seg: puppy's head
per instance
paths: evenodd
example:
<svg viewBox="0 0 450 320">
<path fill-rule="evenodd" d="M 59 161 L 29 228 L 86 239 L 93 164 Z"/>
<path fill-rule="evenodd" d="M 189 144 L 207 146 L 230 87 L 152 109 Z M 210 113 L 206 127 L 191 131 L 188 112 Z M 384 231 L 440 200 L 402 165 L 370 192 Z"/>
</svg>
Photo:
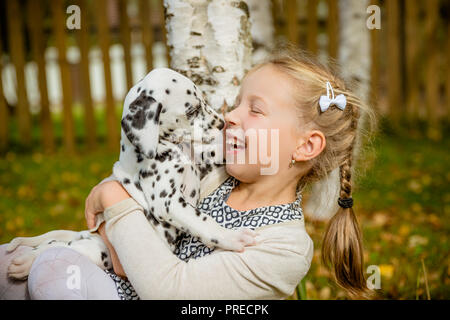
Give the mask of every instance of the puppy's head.
<svg viewBox="0 0 450 320">
<path fill-rule="evenodd" d="M 210 143 L 213 138 L 218 136 L 224 126 L 224 121 L 221 115 L 214 111 L 204 100 L 200 91 L 192 81 L 179 73 L 167 68 L 155 68 L 130 90 L 125 99 L 122 117 L 122 132 L 127 138 L 143 156 L 151 159 L 156 156 L 158 144 L 161 138 L 170 141 L 195 140 Z"/>
</svg>

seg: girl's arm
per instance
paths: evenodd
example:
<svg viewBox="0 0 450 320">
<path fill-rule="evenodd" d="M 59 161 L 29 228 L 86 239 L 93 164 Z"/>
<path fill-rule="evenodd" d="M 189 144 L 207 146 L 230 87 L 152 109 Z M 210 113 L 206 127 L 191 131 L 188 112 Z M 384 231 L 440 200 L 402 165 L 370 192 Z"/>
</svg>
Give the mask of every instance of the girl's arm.
<svg viewBox="0 0 450 320">
<path fill-rule="evenodd" d="M 141 298 L 146 299 L 283 299 L 292 294 L 296 286 L 305 275 L 309 269 L 313 253 L 313 243 L 304 228 L 303 220 L 262 227 L 258 229 L 257 245 L 248 247 L 241 253 L 217 249 L 210 255 L 187 262 L 181 260 L 173 254 L 143 214 L 143 208 L 127 194 L 118 182 L 99 185 L 94 195 L 90 194 L 90 206 L 86 208 L 86 217 L 93 221 L 89 216 L 97 210 L 102 210 L 106 224 L 106 233 L 121 261 L 126 274 Z"/>
<path fill-rule="evenodd" d="M 258 228 L 258 245 L 245 248 L 244 252 L 240 253 L 218 249 L 211 254 L 197 259 L 192 259 L 186 263 L 173 254 L 143 214 L 143 209 L 131 198 L 115 204 L 105 210 L 106 230 L 108 236 L 122 262 L 123 267 L 129 279 L 141 299 L 283 299 L 291 295 L 300 281 L 309 269 L 313 252 L 313 243 L 304 229 L 303 220 Z"/>
<path fill-rule="evenodd" d="M 87 222 L 88 228 L 94 230 L 93 228 L 97 225 L 96 221 L 96 215 L 103 212 L 105 207 L 111 206 L 114 204 L 130 197 L 126 190 L 116 181 L 113 179 L 116 178 L 112 175 L 105 179 L 92 189 L 86 200 L 85 207 L 85 215 Z M 99 233 L 108 248 L 113 266 L 114 273 L 123 278 L 127 278 L 116 252 L 106 235 L 105 226 L 105 222 L 99 221 L 99 225 L 96 231 Z"/>
<path fill-rule="evenodd" d="M 123 278 L 126 278 L 126 275 L 121 264 L 117 254 L 114 248 L 107 237 L 105 228 L 105 223 L 103 223 L 98 227 L 98 232 L 102 238 L 106 245 L 109 251 L 113 267 L 113 270 L 115 274 Z"/>
</svg>

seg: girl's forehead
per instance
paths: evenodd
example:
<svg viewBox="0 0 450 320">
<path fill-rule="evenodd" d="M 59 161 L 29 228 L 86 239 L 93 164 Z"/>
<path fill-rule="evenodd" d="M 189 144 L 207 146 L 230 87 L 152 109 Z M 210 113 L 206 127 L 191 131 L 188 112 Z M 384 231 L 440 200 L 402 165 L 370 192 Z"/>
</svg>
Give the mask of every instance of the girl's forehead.
<svg viewBox="0 0 450 320">
<path fill-rule="evenodd" d="M 294 98 L 294 87 L 293 80 L 287 75 L 278 70 L 277 68 L 271 65 L 265 65 L 253 70 L 249 71 L 243 79 L 239 94 L 241 98 L 243 94 L 250 95 L 256 95 L 261 97 L 266 101 L 274 103 L 290 104 L 295 103 Z"/>
</svg>

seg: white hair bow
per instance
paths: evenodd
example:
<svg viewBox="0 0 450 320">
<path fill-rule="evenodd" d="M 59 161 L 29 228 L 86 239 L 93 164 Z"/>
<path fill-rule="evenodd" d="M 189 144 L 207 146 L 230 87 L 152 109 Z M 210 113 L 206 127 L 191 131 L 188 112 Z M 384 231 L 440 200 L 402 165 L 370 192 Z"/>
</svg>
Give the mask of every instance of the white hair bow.
<svg viewBox="0 0 450 320">
<path fill-rule="evenodd" d="M 330 83 L 330 82 L 327 81 L 327 96 L 323 95 L 320 97 L 319 104 L 322 112 L 326 111 L 331 105 L 336 105 L 339 109 L 344 110 L 346 106 L 346 97 L 342 94 L 337 95 L 335 98 L 333 89 Z M 330 94 L 330 90 L 331 92 L 331 97 Z"/>
</svg>

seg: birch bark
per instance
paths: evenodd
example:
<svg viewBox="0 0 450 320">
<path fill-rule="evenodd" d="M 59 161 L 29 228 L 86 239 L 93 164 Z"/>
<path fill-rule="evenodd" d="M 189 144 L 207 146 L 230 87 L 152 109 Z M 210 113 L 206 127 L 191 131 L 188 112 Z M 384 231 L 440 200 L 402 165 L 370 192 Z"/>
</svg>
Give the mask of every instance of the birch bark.
<svg viewBox="0 0 450 320">
<path fill-rule="evenodd" d="M 254 65 L 260 62 L 266 58 L 274 47 L 274 36 L 275 32 L 274 27 L 272 13 L 272 4 L 271 0 L 246 0 L 248 5 L 250 14 L 251 32 L 253 47 L 252 61 Z"/>
<path fill-rule="evenodd" d="M 216 111 L 220 111 L 224 104 L 232 106 L 238 93 L 241 81 L 244 75 L 251 67 L 252 48 L 248 7 L 244 1 L 210 0 L 164 0 L 168 46 L 170 47 L 171 63 L 170 67 L 191 79 L 202 91 L 206 99 Z"/>
</svg>

